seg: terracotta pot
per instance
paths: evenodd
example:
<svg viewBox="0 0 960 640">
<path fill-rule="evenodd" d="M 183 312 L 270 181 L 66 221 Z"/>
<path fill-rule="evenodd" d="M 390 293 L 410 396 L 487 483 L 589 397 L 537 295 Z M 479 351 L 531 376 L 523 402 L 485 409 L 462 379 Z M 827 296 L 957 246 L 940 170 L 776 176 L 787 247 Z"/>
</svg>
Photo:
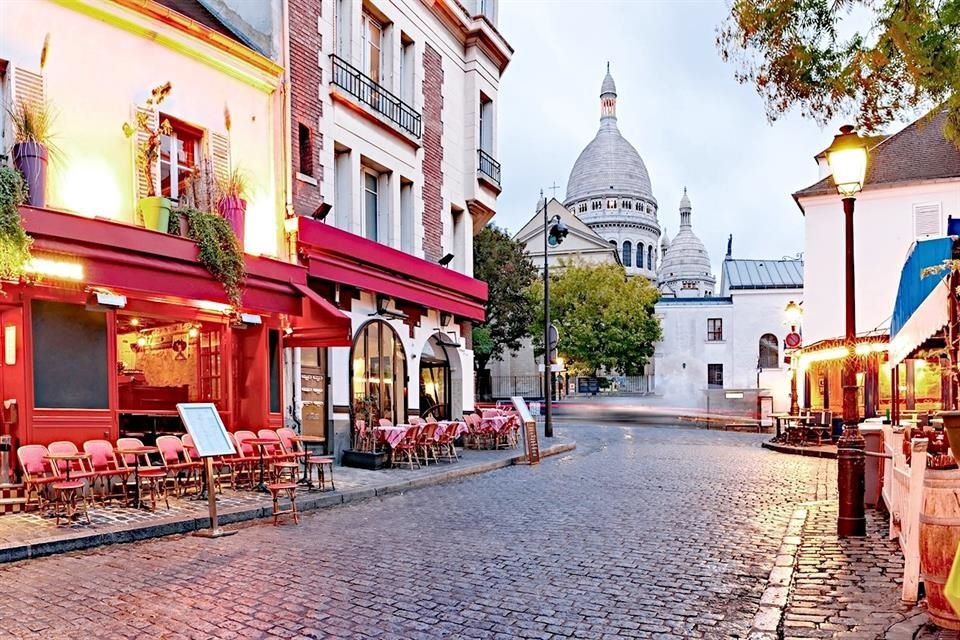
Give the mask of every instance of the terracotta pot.
<svg viewBox="0 0 960 640">
<path fill-rule="evenodd" d="M 949 441 L 949 445 L 955 457 L 960 461 L 960 411 L 943 411 L 938 414 L 943 420 L 945 430 Z"/>
<path fill-rule="evenodd" d="M 189 221 L 186 215 L 179 215 L 179 235 L 185 238 L 189 238 Z"/>
<path fill-rule="evenodd" d="M 45 207 L 45 193 L 47 177 L 47 168 L 48 152 L 44 145 L 34 142 L 16 143 L 13 147 L 13 161 L 15 168 L 23 174 L 28 188 L 28 195 L 26 204 L 37 207 Z"/>
<path fill-rule="evenodd" d="M 233 196 L 229 196 L 218 201 L 218 209 L 221 216 L 228 222 L 237 238 L 241 250 L 244 250 L 244 236 L 245 212 L 247 204 L 245 200 L 241 198 Z"/>
<path fill-rule="evenodd" d="M 169 216 L 171 208 L 171 202 L 169 199 L 157 196 L 142 198 L 139 202 L 139 207 L 143 220 L 145 228 L 166 233 L 168 232 L 169 220 Z"/>
</svg>

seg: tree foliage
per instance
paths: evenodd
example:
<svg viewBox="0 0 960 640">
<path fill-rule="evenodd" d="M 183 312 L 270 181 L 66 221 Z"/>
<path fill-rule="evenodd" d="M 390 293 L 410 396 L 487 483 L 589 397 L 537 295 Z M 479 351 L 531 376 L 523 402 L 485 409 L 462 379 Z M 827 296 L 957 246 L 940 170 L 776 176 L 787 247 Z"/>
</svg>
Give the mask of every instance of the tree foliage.
<svg viewBox="0 0 960 640">
<path fill-rule="evenodd" d="M 627 375 L 639 375 L 654 352 L 654 343 L 661 338 L 661 329 L 652 309 L 660 294 L 645 278 L 627 278 L 623 267 L 614 264 L 567 263 L 551 272 L 550 299 L 551 322 L 557 326 L 560 336 L 557 353 L 564 358 L 567 368 L 579 373 L 594 373 L 600 369 Z M 533 303 L 543 308 L 543 283 L 537 280 L 530 288 L 529 295 Z M 542 352 L 543 328 L 541 323 L 532 328 L 535 344 Z"/>
<path fill-rule="evenodd" d="M 797 105 L 805 116 L 825 124 L 838 114 L 854 116 L 859 128 L 873 132 L 899 116 L 943 104 L 948 113 L 943 133 L 960 148 L 960 0 L 733 0 L 731 15 L 718 31 L 717 43 L 723 58 L 738 64 L 737 80 L 753 84 L 765 100 L 770 121 Z M 869 29 L 850 28 L 865 12 L 870 17 Z"/>
<path fill-rule="evenodd" d="M 505 352 L 519 349 L 523 338 L 527 337 L 536 312 L 525 292 L 530 285 L 537 277 L 537 271 L 527 255 L 523 244 L 514 240 L 503 230 L 489 224 L 474 239 L 474 278 L 487 282 L 489 291 L 485 322 L 474 328 L 473 341 L 476 368 L 483 371 L 491 359 L 500 359 Z"/>
</svg>

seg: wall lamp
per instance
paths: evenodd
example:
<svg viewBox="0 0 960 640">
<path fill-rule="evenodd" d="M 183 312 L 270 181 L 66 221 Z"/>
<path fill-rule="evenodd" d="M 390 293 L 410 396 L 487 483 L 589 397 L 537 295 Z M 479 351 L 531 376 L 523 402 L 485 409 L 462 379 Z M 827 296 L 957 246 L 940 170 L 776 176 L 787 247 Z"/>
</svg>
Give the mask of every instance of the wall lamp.
<svg viewBox="0 0 960 640">
<path fill-rule="evenodd" d="M 438 264 L 445 267 L 448 266 L 455 256 L 451 253 L 448 253 L 438 260 Z"/>
</svg>

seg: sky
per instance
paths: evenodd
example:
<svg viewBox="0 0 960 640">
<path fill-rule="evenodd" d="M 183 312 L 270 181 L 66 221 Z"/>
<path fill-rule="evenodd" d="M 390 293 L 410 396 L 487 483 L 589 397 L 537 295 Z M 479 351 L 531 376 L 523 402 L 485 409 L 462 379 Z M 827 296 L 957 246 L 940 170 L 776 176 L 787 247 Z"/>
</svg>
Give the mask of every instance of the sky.
<svg viewBox="0 0 960 640">
<path fill-rule="evenodd" d="M 617 115 L 620 131 L 644 159 L 659 206 L 659 223 L 673 237 L 679 228 L 679 202 L 685 185 L 692 203 L 694 232 L 704 241 L 718 277 L 729 234 L 733 233 L 733 257 L 772 259 L 795 255 L 803 250 L 803 217 L 790 194 L 817 181 L 819 172 L 813 156 L 828 146 L 840 123 L 825 129 L 793 112 L 769 124 L 762 100 L 751 85 L 738 85 L 733 64 L 723 62 L 715 45 L 716 31 L 729 11 L 723 0 L 500 0 L 499 29 L 516 51 L 501 80 L 498 102 L 498 159 L 502 165 L 502 189 L 494 223 L 515 233 L 533 214 L 541 187 L 563 201 L 567 178 L 576 158 L 598 130 L 600 112 L 599 91 L 608 60 L 618 91 Z"/>
</svg>

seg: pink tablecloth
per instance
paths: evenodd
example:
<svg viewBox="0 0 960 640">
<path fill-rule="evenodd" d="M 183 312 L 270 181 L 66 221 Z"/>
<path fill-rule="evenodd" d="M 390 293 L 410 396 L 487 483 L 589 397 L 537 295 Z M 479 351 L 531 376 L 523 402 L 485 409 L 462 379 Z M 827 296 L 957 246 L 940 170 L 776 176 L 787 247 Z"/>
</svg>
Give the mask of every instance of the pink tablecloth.
<svg viewBox="0 0 960 640">
<path fill-rule="evenodd" d="M 463 422 L 455 422 L 454 432 L 452 432 L 453 440 L 468 432 L 468 426 Z M 435 439 L 439 441 L 443 433 L 445 433 L 451 423 L 448 421 L 441 421 L 438 423 L 442 429 L 438 428 L 435 434 Z"/>
<path fill-rule="evenodd" d="M 402 440 L 410 425 L 397 425 L 395 426 L 382 426 L 374 427 L 374 431 L 379 439 L 386 443 L 392 448 L 396 447 Z"/>
</svg>

